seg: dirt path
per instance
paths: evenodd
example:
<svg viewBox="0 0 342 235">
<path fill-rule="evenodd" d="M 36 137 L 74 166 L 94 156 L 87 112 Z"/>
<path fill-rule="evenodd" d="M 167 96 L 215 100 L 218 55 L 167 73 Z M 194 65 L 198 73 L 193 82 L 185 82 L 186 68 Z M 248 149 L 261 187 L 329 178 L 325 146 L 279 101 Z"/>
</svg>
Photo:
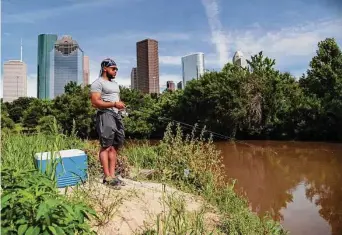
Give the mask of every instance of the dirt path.
<svg viewBox="0 0 342 235">
<path fill-rule="evenodd" d="M 192 212 L 199 211 L 205 207 L 204 218 L 206 224 L 214 227 L 219 221 L 218 216 L 213 213 L 213 209 L 207 206 L 201 198 L 172 188 L 159 183 L 144 182 L 140 182 L 127 179 L 124 179 L 127 185 L 120 190 L 114 190 L 103 185 L 100 180 L 86 184 L 83 189 L 93 201 L 96 210 L 106 224 L 96 225 L 94 221 L 94 229 L 101 235 L 123 235 L 138 234 L 156 224 L 157 215 L 161 213 L 169 211 L 169 207 L 166 202 L 169 196 L 171 196 L 179 201 L 179 198 L 184 199 L 187 211 Z"/>
</svg>

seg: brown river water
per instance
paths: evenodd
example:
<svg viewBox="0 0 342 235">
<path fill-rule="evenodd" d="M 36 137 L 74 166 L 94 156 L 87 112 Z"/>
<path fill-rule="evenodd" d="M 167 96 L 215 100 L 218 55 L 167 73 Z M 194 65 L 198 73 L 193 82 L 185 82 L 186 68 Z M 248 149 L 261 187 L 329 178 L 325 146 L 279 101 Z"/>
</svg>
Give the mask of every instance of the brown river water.
<svg viewBox="0 0 342 235">
<path fill-rule="evenodd" d="M 262 216 L 267 211 L 287 229 L 292 235 L 333 235 L 342 234 L 342 144 L 301 142 L 254 141 L 243 141 L 238 143 L 222 142 L 217 142 L 216 146 L 222 153 L 226 170 L 226 175 L 230 178 L 237 179 L 236 188 L 239 192 L 244 193 L 249 200 L 251 209 Z"/>
</svg>

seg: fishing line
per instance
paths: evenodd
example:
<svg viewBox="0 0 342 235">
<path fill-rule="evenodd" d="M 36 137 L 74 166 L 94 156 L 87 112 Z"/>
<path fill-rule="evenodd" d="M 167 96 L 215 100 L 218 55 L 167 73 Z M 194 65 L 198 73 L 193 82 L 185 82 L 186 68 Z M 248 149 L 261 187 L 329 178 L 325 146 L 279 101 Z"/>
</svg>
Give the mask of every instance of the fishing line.
<svg viewBox="0 0 342 235">
<path fill-rule="evenodd" d="M 212 134 L 213 136 L 220 137 L 224 140 L 230 140 L 247 146 L 252 148 L 261 149 L 266 149 L 266 148 L 253 145 L 242 141 L 236 140 L 228 136 L 223 135 L 219 133 L 208 130 L 205 130 L 204 133 L 206 133 L 207 132 Z M 184 128 L 189 129 L 198 129 L 202 131 L 204 129 L 196 126 L 186 123 L 172 119 L 164 117 L 159 117 L 158 119 L 151 117 L 148 118 L 158 121 L 166 121 L 175 122 L 180 124 L 183 125 Z M 128 108 L 125 109 L 124 114 L 126 116 L 129 116 L 129 114 L 132 110 Z M 139 110 L 134 110 L 135 112 L 139 112 L 147 114 L 151 114 L 150 113 Z M 277 155 L 278 153 L 275 151 L 271 149 L 269 149 L 269 150 Z M 128 113 L 127 111 L 128 109 Z"/>
</svg>

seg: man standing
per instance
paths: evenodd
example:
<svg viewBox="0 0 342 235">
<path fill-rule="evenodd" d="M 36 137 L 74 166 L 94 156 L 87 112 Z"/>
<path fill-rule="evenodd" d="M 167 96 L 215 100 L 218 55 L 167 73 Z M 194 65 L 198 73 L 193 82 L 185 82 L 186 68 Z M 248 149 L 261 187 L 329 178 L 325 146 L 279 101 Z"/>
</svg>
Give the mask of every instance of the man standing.
<svg viewBox="0 0 342 235">
<path fill-rule="evenodd" d="M 124 128 L 120 111 L 124 109 L 125 107 L 124 103 L 120 101 L 120 92 L 119 85 L 114 80 L 118 69 L 115 62 L 109 58 L 102 61 L 101 66 L 100 77 L 91 84 L 91 100 L 93 107 L 97 108 L 96 121 L 96 129 L 99 136 L 101 147 L 99 154 L 100 161 L 103 168 L 104 178 L 102 183 L 112 186 L 116 189 L 120 189 L 120 185 L 125 185 L 125 183 L 115 176 L 115 168 L 117 157 L 117 151 L 123 144 L 125 135 L 124 134 Z"/>
</svg>

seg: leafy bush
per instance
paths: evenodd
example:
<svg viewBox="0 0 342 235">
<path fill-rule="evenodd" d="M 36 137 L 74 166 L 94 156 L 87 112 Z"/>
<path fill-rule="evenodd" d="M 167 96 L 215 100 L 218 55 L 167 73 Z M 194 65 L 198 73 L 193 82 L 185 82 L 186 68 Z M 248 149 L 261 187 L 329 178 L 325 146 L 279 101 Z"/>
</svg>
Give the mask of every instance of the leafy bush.
<svg viewBox="0 0 342 235">
<path fill-rule="evenodd" d="M 55 183 L 46 176 L 35 170 L 18 170 L 14 168 L 4 168 L 1 172 L 2 191 L 1 210 L 1 233 L 4 234 L 94 234 L 87 223 L 87 219 L 89 219 L 89 215 L 96 215 L 94 211 L 82 204 L 71 204 L 66 198 L 59 194 L 55 186 Z"/>
<path fill-rule="evenodd" d="M 164 139 L 161 142 L 157 149 L 159 158 L 156 159 L 156 168 L 160 178 L 166 181 L 171 181 L 179 186 L 186 186 L 199 193 L 203 192 L 205 186 L 213 180 L 216 185 L 223 181 L 224 174 L 223 173 L 223 165 L 221 162 L 220 152 L 214 146 L 210 137 L 207 141 L 204 136 L 205 130 L 204 128 L 198 138 L 195 133 L 196 125 L 191 135 L 188 135 L 184 138 L 180 125 L 177 125 L 175 133 L 172 130 L 173 124 L 169 124 L 165 133 Z M 213 176 L 216 179 L 212 179 Z"/>
</svg>

